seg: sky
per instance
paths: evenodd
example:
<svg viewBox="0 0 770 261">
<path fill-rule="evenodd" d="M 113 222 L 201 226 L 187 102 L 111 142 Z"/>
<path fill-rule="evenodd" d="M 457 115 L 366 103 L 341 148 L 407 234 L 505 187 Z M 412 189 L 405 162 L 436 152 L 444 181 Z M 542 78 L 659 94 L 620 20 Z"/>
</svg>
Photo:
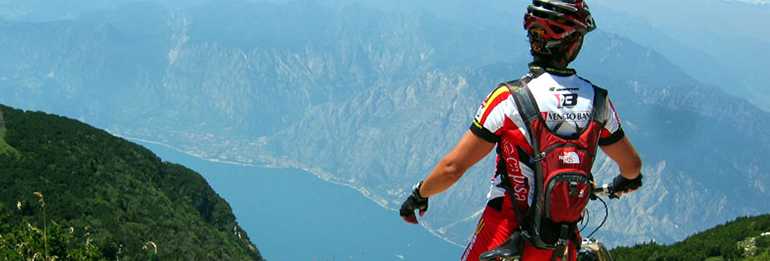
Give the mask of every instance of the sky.
<svg viewBox="0 0 770 261">
<path fill-rule="evenodd" d="M 770 5 L 767 0 L 647 0 L 643 1 L 633 0 L 589 0 L 589 5 L 597 11 L 605 8 L 635 16 L 643 17 L 652 24 L 663 29 L 668 28 L 677 29 L 682 28 L 690 30 L 717 30 L 723 33 L 755 37 L 770 43 L 770 35 L 765 27 L 770 23 Z M 525 7 L 531 1 L 523 0 L 424 0 L 419 1 L 397 0 L 249 0 L 247 1 L 282 3 L 297 1 L 315 1 L 326 5 L 343 6 L 356 2 L 365 5 L 386 9 L 412 10 L 421 9 L 461 19 L 466 14 L 476 10 L 489 10 L 487 17 L 472 17 L 473 19 L 494 21 L 493 17 L 505 12 L 516 19 L 512 20 L 520 20 Z M 81 0 L 76 2 L 69 0 L 0 0 L 0 20 L 29 19 L 33 20 L 77 17 L 79 12 L 101 8 L 112 8 L 122 3 L 142 1 L 144 0 Z M 149 0 L 178 8 L 205 2 L 208 0 L 191 0 L 181 3 L 170 0 Z M 212 0 L 216 1 L 232 1 L 230 0 Z"/>
<path fill-rule="evenodd" d="M 601 9 L 606 8 L 618 12 L 625 12 L 632 16 L 642 17 L 657 28 L 671 34 L 676 37 L 675 30 L 716 31 L 722 34 L 757 38 L 770 43 L 767 25 L 770 25 L 770 6 L 764 0 L 650 0 L 640 1 L 618 0 L 591 0 L 590 4 L 593 9 Z"/>
</svg>

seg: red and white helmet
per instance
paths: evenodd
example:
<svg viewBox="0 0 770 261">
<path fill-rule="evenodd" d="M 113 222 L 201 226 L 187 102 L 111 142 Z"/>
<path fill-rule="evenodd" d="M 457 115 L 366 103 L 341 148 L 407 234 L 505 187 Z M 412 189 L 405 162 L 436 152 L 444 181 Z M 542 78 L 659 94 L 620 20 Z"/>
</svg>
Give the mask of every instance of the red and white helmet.
<svg viewBox="0 0 770 261">
<path fill-rule="evenodd" d="M 532 46 L 532 50 L 533 54 L 550 55 L 557 53 L 563 53 L 563 48 L 569 48 L 563 43 L 572 41 L 582 36 L 595 29 L 596 25 L 586 2 L 582 0 L 533 0 L 532 4 L 528 6 L 527 11 L 524 17 L 524 27 L 528 32 Z"/>
</svg>

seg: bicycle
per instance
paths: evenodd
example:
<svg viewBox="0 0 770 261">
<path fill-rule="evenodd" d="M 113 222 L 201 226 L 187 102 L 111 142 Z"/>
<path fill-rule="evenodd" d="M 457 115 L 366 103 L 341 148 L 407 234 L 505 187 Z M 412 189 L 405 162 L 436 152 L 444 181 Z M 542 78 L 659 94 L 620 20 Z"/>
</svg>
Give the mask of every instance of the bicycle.
<svg viewBox="0 0 770 261">
<path fill-rule="evenodd" d="M 594 187 L 591 196 L 592 200 L 598 200 L 603 204 L 605 211 L 605 216 L 601 223 L 586 237 L 582 239 L 581 248 L 578 252 L 577 261 L 614 261 L 606 245 L 595 238 L 592 238 L 593 234 L 599 230 L 605 223 L 609 215 L 609 209 L 605 201 L 598 196 L 605 196 L 611 199 L 618 199 L 619 197 L 613 190 L 610 184 L 602 184 L 604 185 Z M 513 253 L 510 245 L 506 245 L 506 243 L 492 250 L 487 251 L 480 256 L 481 261 L 521 261 L 521 256 Z M 584 216 L 586 217 L 581 223 L 585 225 L 578 231 L 580 232 L 587 227 L 590 215 L 586 208 Z"/>
</svg>

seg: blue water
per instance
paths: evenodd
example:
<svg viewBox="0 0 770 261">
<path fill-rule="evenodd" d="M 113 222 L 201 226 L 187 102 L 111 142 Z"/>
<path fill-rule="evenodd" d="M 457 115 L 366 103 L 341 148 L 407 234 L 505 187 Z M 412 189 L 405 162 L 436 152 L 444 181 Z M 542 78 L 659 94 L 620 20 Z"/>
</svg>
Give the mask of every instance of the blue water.
<svg viewBox="0 0 770 261">
<path fill-rule="evenodd" d="M 215 191 L 229 203 L 239 223 L 267 261 L 276 261 L 389 260 L 459 260 L 463 249 L 440 239 L 419 226 L 410 225 L 401 220 L 397 212 L 383 208 L 351 188 L 326 182 L 307 172 L 295 169 L 274 169 L 214 162 L 203 160 L 160 145 L 138 142 L 152 151 L 165 161 L 181 164 L 201 174 Z"/>
</svg>

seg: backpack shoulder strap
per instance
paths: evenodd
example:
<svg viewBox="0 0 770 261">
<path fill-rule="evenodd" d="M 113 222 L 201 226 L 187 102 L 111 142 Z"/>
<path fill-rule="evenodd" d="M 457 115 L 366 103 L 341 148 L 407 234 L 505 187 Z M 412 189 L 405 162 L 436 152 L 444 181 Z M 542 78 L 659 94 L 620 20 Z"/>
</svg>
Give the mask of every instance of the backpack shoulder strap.
<svg viewBox="0 0 770 261">
<path fill-rule="evenodd" d="M 536 104 L 534 98 L 526 84 L 521 80 L 516 80 L 500 84 L 506 86 L 514 97 L 515 99 L 518 110 L 523 120 L 530 124 L 536 120 L 539 115 L 539 109 Z"/>
<path fill-rule="evenodd" d="M 608 91 L 607 90 L 594 85 L 593 84 L 595 94 L 594 95 L 594 102 L 593 117 L 594 121 L 601 123 L 602 125 L 608 120 L 606 111 L 608 106 L 606 106 L 607 102 Z"/>
<path fill-rule="evenodd" d="M 539 155 L 540 153 L 536 137 L 533 131 L 533 124 L 540 116 L 540 111 L 534 98 L 526 83 L 522 80 L 516 80 L 503 83 L 506 87 L 507 86 L 514 98 L 518 111 L 525 123 L 533 151 L 532 158 L 533 159 Z"/>
<path fill-rule="evenodd" d="M 533 129 L 532 125 L 539 115 L 539 109 L 536 104 L 534 98 L 523 80 L 515 80 L 499 84 L 502 86 L 506 86 L 514 97 L 515 103 L 520 114 L 525 123 L 530 138 L 531 144 L 534 154 L 529 157 L 533 157 L 539 153 L 536 139 L 532 130 Z M 528 239 L 527 233 L 529 225 L 532 221 L 531 218 L 531 213 L 535 213 L 533 209 L 537 204 L 533 203 L 533 207 L 528 208 L 525 214 L 521 209 L 520 209 L 508 182 L 508 187 L 503 187 L 507 190 L 513 206 L 520 229 L 524 232 L 524 237 Z M 542 187 L 537 185 L 541 182 L 541 175 L 535 174 L 535 180 L 536 187 Z M 540 169 L 539 163 L 535 163 L 536 165 L 535 169 Z M 506 172 L 505 179 L 508 179 Z"/>
</svg>

